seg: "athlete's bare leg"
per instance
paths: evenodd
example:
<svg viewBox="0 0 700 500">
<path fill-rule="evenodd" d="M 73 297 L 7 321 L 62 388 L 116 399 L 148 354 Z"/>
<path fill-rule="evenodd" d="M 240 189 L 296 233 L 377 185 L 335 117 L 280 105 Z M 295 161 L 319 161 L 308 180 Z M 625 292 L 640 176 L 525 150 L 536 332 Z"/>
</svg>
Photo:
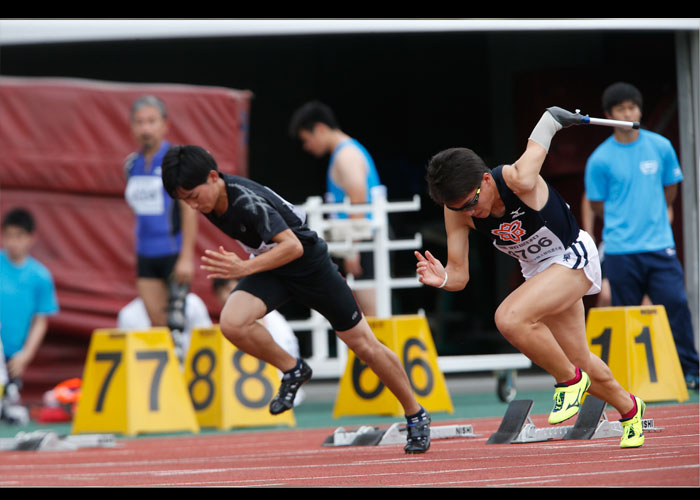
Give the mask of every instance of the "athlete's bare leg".
<svg viewBox="0 0 700 500">
<path fill-rule="evenodd" d="M 580 319 L 585 317 L 583 301 L 579 300 L 568 309 L 557 315 L 552 315 L 544 318 L 543 321 L 548 327 L 571 362 L 586 372 L 591 379 L 591 385 L 588 392 L 600 399 L 609 403 L 623 414 L 630 410 L 633 406 L 629 393 L 617 382 L 608 366 L 597 356 L 590 352 L 586 338 L 585 323 Z"/>
<path fill-rule="evenodd" d="M 615 407 L 622 415 L 634 407 L 629 393 L 615 380 L 609 368 L 596 356 L 591 353 L 587 343 L 585 327 L 585 317 L 582 298 L 591 285 L 583 270 L 574 270 L 555 264 L 525 282 L 505 299 L 496 312 L 496 325 L 506 339 L 536 364 L 552 375 L 558 383 L 574 378 L 576 366 L 587 372 L 591 380 L 590 393 Z"/>
<path fill-rule="evenodd" d="M 407 375 L 397 355 L 378 340 L 371 330 L 364 316 L 356 326 L 349 330 L 337 333 L 338 337 L 352 350 L 359 359 L 366 363 L 384 384 L 397 398 L 404 409 L 406 415 L 412 415 L 422 409 L 415 398 Z"/>
<path fill-rule="evenodd" d="M 272 336 L 259 320 L 267 314 L 267 309 L 263 301 L 257 297 L 245 291 L 239 290 L 233 292 L 227 300 L 221 312 L 219 325 L 223 335 L 240 350 L 275 367 L 284 372 L 296 367 L 297 359 L 288 353 L 278 344 L 274 340 Z"/>
<path fill-rule="evenodd" d="M 239 290 L 233 292 L 226 302 L 220 317 L 220 328 L 225 337 L 241 350 L 276 367 L 282 371 L 291 370 L 296 364 L 297 360 L 286 352 L 277 344 L 264 326 L 258 322 L 268 311 L 262 300 L 247 292 Z M 364 318 L 352 329 L 342 332 L 337 332 L 338 337 L 355 353 L 360 360 L 367 364 L 392 393 L 396 396 L 408 416 L 422 410 L 415 398 L 407 375 L 396 354 L 378 341 Z"/>
</svg>

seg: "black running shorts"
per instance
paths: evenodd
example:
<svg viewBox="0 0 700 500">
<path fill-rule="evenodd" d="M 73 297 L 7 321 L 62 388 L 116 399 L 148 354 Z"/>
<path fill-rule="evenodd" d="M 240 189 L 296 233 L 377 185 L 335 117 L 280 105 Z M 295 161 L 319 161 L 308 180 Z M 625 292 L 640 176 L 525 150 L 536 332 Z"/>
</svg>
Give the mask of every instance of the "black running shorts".
<svg viewBox="0 0 700 500">
<path fill-rule="evenodd" d="M 293 300 L 317 311 L 327 319 L 334 330 L 342 332 L 350 329 L 357 325 L 362 318 L 362 314 L 351 290 L 335 265 L 328 256 L 320 263 L 313 266 L 306 272 L 292 276 L 272 270 L 241 278 L 235 290 L 243 290 L 259 298 L 266 304 L 268 312 L 276 309 L 288 301 Z"/>
<path fill-rule="evenodd" d="M 180 254 L 176 254 L 168 256 L 151 258 L 139 256 L 137 256 L 137 276 L 140 278 L 155 278 L 167 281 L 170 277 L 173 271 L 178 258 Z"/>
</svg>

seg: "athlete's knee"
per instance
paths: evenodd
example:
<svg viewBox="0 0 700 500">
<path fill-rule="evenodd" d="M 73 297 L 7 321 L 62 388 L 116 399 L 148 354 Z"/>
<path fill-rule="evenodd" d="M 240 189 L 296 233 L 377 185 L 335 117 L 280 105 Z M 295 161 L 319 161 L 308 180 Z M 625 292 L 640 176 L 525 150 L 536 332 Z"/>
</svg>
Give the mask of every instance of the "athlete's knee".
<svg viewBox="0 0 700 500">
<path fill-rule="evenodd" d="M 348 348 L 361 360 L 366 363 L 370 360 L 374 351 L 376 347 L 372 345 L 372 342 L 365 338 L 354 338 L 348 342 Z"/>
<path fill-rule="evenodd" d="M 360 330 L 351 335 L 346 336 L 343 340 L 351 351 L 362 361 L 367 364 L 371 364 L 383 346 L 373 335 L 368 335 L 363 331 Z"/>
<path fill-rule="evenodd" d="M 254 325 L 255 320 L 249 319 L 242 315 L 230 314 L 221 316 L 219 326 L 222 333 L 228 340 L 235 344 L 240 340 L 246 337 Z"/>
<path fill-rule="evenodd" d="M 517 338 L 531 322 L 522 311 L 520 308 L 512 306 L 506 303 L 502 303 L 498 308 L 495 314 L 495 324 L 498 329 L 506 338 L 511 339 Z"/>
</svg>

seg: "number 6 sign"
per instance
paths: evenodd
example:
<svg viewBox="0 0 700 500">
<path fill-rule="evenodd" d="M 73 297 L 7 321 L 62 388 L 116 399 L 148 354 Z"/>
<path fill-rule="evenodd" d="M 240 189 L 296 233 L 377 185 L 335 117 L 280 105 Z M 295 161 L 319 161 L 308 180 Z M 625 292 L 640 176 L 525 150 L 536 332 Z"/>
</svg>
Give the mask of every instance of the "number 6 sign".
<svg viewBox="0 0 700 500">
<path fill-rule="evenodd" d="M 437 366 L 437 355 L 429 328 L 425 317 L 416 315 L 401 315 L 386 319 L 368 318 L 369 325 L 378 339 L 397 354 L 407 374 L 416 399 L 428 411 L 442 411 L 453 412 L 453 408 L 442 373 Z M 349 350 L 347 364 L 344 375 L 341 379 L 333 414 L 335 418 L 348 415 L 403 415 L 403 409 L 394 395 L 389 391 L 372 371 Z"/>
</svg>

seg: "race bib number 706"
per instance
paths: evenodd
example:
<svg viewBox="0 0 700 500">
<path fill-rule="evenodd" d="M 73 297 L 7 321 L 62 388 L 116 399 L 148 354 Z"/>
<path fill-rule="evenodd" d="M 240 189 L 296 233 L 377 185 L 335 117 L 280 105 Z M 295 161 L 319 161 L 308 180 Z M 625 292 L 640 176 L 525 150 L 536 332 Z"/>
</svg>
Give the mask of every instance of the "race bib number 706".
<svg viewBox="0 0 700 500">
<path fill-rule="evenodd" d="M 502 235 L 499 235 L 502 241 L 515 241 L 515 243 L 507 245 L 499 244 L 498 240 L 494 240 L 494 246 L 501 251 L 521 261 L 536 263 L 550 257 L 555 254 L 563 252 L 565 248 L 560 239 L 548 228 L 543 226 L 538 231 L 523 240 L 524 231 L 513 233 L 512 228 L 507 234 L 503 232 L 504 228 L 492 231 L 495 235 L 497 231 L 501 231 Z"/>
</svg>

